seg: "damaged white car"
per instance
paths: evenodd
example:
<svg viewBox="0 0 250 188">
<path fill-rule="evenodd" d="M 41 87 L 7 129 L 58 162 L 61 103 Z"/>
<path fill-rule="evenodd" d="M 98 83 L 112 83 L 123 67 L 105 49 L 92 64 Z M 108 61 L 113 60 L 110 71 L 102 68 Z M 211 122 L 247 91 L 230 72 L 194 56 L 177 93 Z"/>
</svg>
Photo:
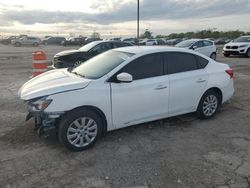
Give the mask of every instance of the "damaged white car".
<svg viewBox="0 0 250 188">
<path fill-rule="evenodd" d="M 220 105 L 231 98 L 234 92 L 233 79 L 233 71 L 228 65 L 217 62 L 207 57 L 193 51 L 179 48 L 163 47 L 126 47 L 108 51 L 89 60 L 73 70 L 65 69 L 53 70 L 36 77 L 25 83 L 19 91 L 19 97 L 27 103 L 29 113 L 27 119 L 34 117 L 36 127 L 40 132 L 44 132 L 54 129 L 58 132 L 60 142 L 69 149 L 76 151 L 80 151 L 88 148 L 93 145 L 100 136 L 109 131 L 132 125 L 187 113 L 194 112 L 201 118 L 206 119 L 215 115 Z"/>
</svg>

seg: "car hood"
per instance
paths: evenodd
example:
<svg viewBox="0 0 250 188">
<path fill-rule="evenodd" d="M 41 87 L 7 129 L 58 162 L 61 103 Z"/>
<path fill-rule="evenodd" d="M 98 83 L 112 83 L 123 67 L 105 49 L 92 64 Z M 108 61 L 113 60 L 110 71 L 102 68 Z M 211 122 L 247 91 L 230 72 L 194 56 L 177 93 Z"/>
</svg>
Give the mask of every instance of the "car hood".
<svg viewBox="0 0 250 188">
<path fill-rule="evenodd" d="M 55 57 L 57 57 L 69 55 L 81 52 L 78 50 L 67 50 L 65 51 L 60 52 L 56 54 L 55 53 Z"/>
<path fill-rule="evenodd" d="M 59 69 L 55 70 L 52 70 L 33 78 L 27 82 L 20 88 L 18 93 L 19 97 L 23 100 L 30 100 L 36 98 L 63 92 L 80 89 L 86 88 L 91 81 L 92 80 L 78 76 L 67 71 L 67 69 Z"/>
<path fill-rule="evenodd" d="M 246 45 L 250 45 L 250 43 L 244 42 L 231 42 L 225 45 L 228 46 L 237 46 Z"/>
</svg>

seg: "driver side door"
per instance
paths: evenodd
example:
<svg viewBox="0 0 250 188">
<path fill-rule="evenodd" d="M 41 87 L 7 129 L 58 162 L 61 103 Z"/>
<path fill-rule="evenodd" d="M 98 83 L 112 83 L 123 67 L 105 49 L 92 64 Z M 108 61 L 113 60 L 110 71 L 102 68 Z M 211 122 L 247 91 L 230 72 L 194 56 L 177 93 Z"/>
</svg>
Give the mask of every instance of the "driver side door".
<svg viewBox="0 0 250 188">
<path fill-rule="evenodd" d="M 156 53 L 140 57 L 126 65 L 116 74 L 114 76 L 114 80 L 119 73 L 128 73 L 132 75 L 133 81 L 129 83 L 124 83 L 116 81 L 111 82 L 112 109 L 113 123 L 116 127 L 116 128 L 120 128 L 135 124 L 158 119 L 167 116 L 168 112 L 168 106 L 169 84 L 168 75 L 164 75 L 164 66 L 163 62 L 165 57 L 160 53 Z"/>
</svg>

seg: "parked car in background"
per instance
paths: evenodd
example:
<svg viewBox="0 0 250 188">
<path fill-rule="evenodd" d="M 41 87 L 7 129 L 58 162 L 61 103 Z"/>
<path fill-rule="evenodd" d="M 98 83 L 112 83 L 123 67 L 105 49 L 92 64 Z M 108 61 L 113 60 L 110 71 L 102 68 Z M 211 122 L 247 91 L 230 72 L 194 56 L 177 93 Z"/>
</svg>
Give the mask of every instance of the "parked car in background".
<svg viewBox="0 0 250 188">
<path fill-rule="evenodd" d="M 121 39 L 121 41 L 130 43 L 134 45 L 136 44 L 137 40 L 136 38 L 125 38 Z"/>
<path fill-rule="evenodd" d="M 59 68 L 74 67 L 78 66 L 82 63 L 91 58 L 99 54 L 111 49 L 116 48 L 128 46 L 131 46 L 131 44 L 126 42 L 114 41 L 96 41 L 85 45 L 77 50 L 69 50 L 58 53 L 54 56 L 53 63 L 53 67 L 55 68 Z"/>
<path fill-rule="evenodd" d="M 1 40 L 1 44 L 2 44 L 6 45 L 11 44 L 11 40 L 13 40 L 19 37 L 16 36 L 11 36 L 7 38 Z"/>
<path fill-rule="evenodd" d="M 158 42 L 154 39 L 140 39 L 139 41 L 139 45 L 156 45 L 157 43 Z"/>
<path fill-rule="evenodd" d="M 144 39 L 139 41 L 139 45 L 145 45 L 149 46 L 154 45 L 164 45 L 165 44 L 164 40 L 160 39 Z"/>
<path fill-rule="evenodd" d="M 232 41 L 227 44 L 225 44 L 223 49 L 223 53 L 225 57 L 229 57 L 231 55 L 245 55 L 246 57 L 250 57 L 250 36 L 242 36 Z"/>
<path fill-rule="evenodd" d="M 217 38 L 219 39 L 215 39 L 214 42 L 216 45 L 223 45 L 227 43 L 228 39 L 226 38 Z"/>
<path fill-rule="evenodd" d="M 217 55 L 217 49 L 213 41 L 209 40 L 201 39 L 190 39 L 181 42 L 174 46 L 181 48 L 185 48 L 193 50 L 205 55 L 215 60 Z"/>
<path fill-rule="evenodd" d="M 109 40 L 117 41 L 121 41 L 121 37 L 114 37 L 116 38 L 112 38 Z"/>
<path fill-rule="evenodd" d="M 73 45 L 82 46 L 86 44 L 85 42 L 85 38 L 77 37 L 71 37 L 61 42 L 61 45 L 66 46 L 72 46 Z"/>
<path fill-rule="evenodd" d="M 12 44 L 17 47 L 25 45 L 29 45 L 38 46 L 41 44 L 41 39 L 37 37 L 32 37 L 26 36 L 28 37 L 23 37 L 14 39 L 11 41 L 11 45 Z"/>
<path fill-rule="evenodd" d="M 165 44 L 172 46 L 174 46 L 184 40 L 181 38 L 175 38 L 177 39 L 173 39 L 167 40 L 167 43 Z"/>
<path fill-rule="evenodd" d="M 165 118 L 187 113 L 195 112 L 198 117 L 202 119 L 212 118 L 216 113 L 220 105 L 228 100 L 232 97 L 234 92 L 233 77 L 233 71 L 227 64 L 219 63 L 199 53 L 187 49 L 164 47 L 136 47 L 117 48 L 106 52 L 88 60 L 87 62 L 72 70 L 67 69 L 53 70 L 32 79 L 23 85 L 19 92 L 20 98 L 25 101 L 28 106 L 29 114 L 28 119 L 34 116 L 37 128 L 43 131 L 54 129 L 58 134 L 60 142 L 67 148 L 74 151 L 81 151 L 89 148 L 103 135 L 108 131 Z"/>
<path fill-rule="evenodd" d="M 43 40 L 42 39 L 42 44 L 47 45 L 55 44 L 59 45 L 63 44 L 61 43 L 66 40 L 64 37 L 49 37 L 47 38 Z"/>
<path fill-rule="evenodd" d="M 101 41 L 101 39 L 99 38 L 94 38 L 88 37 L 86 38 L 85 39 L 85 44 L 86 44 L 96 41 Z"/>
</svg>

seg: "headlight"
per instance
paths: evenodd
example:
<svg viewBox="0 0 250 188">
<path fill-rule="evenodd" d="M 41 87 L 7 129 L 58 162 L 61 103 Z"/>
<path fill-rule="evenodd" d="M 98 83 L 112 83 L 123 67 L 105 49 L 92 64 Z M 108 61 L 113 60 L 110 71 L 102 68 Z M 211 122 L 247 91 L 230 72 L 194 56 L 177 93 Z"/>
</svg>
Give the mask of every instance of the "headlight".
<svg viewBox="0 0 250 188">
<path fill-rule="evenodd" d="M 51 99 L 42 98 L 34 102 L 31 102 L 30 104 L 32 108 L 32 110 L 37 111 L 42 111 L 46 109 L 50 104 L 52 101 L 52 99 Z"/>
<path fill-rule="evenodd" d="M 247 45 L 240 45 L 239 48 L 243 48 L 249 46 Z"/>
</svg>

